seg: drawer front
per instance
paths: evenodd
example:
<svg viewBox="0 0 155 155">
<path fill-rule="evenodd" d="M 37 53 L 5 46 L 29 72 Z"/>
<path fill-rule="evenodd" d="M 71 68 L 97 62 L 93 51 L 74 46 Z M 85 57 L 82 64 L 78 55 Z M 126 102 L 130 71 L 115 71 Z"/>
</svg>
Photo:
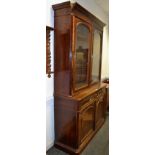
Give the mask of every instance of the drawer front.
<svg viewBox="0 0 155 155">
<path fill-rule="evenodd" d="M 95 103 L 90 103 L 92 104 L 89 104 L 79 112 L 79 146 L 82 142 L 83 143 L 84 140 L 88 138 L 86 137 L 89 137 L 94 130 L 95 128 Z"/>
<path fill-rule="evenodd" d="M 94 102 L 98 100 L 99 96 L 101 96 L 103 97 L 106 92 L 106 90 L 107 89 L 103 88 L 99 90 L 98 90 L 94 93 L 86 97 L 81 101 L 80 100 L 79 110 L 83 109 L 86 105 L 87 104 L 92 103 L 90 102 Z M 100 101 L 102 98 L 100 97 Z"/>
</svg>

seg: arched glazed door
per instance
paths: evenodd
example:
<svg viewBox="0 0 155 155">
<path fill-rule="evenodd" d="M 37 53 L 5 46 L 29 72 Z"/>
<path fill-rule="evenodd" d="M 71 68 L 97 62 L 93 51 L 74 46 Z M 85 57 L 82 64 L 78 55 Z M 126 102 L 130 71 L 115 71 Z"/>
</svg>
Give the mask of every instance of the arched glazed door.
<svg viewBox="0 0 155 155">
<path fill-rule="evenodd" d="M 89 66 L 90 66 L 91 47 L 91 41 L 92 37 L 91 30 L 91 24 L 90 26 L 87 22 L 80 20 L 82 19 L 75 18 L 74 27 L 75 28 L 74 35 L 75 44 L 74 47 L 74 76 L 73 83 L 74 89 L 75 91 L 88 86 L 89 82 L 89 78 L 90 70 Z"/>
</svg>

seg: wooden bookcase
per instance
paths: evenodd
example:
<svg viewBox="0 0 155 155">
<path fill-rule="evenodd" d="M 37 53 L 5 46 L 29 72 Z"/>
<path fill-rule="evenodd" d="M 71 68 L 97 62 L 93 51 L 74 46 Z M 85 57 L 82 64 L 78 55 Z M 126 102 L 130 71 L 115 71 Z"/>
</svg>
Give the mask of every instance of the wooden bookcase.
<svg viewBox="0 0 155 155">
<path fill-rule="evenodd" d="M 53 5 L 54 13 L 54 31 L 55 29 L 54 38 L 54 97 L 55 119 L 55 146 L 60 149 L 71 154 L 80 154 L 90 141 L 103 124 L 104 124 L 106 108 L 106 84 L 101 81 L 101 69 L 102 47 L 102 41 L 103 27 L 106 25 L 103 23 L 93 15 L 77 3 L 64 2 L 64 3 Z"/>
</svg>

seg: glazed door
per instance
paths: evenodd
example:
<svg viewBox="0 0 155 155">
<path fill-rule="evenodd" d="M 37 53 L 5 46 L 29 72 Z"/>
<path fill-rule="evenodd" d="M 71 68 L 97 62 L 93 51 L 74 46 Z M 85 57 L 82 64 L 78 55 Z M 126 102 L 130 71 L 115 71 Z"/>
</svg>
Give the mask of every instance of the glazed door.
<svg viewBox="0 0 155 155">
<path fill-rule="evenodd" d="M 90 66 L 91 45 L 92 32 L 92 28 L 91 25 L 84 21 L 78 18 L 74 17 L 73 26 L 74 27 L 73 30 L 74 30 L 73 34 L 74 38 L 73 42 L 74 46 L 73 55 L 73 87 L 74 91 L 75 91 L 88 86 L 89 82 Z"/>
<path fill-rule="evenodd" d="M 92 83 L 99 82 L 101 77 L 101 62 L 102 54 L 101 56 L 102 50 L 102 32 L 101 32 L 96 29 L 95 28 L 93 35 L 93 45 L 92 60 L 92 71 L 91 73 Z"/>
</svg>

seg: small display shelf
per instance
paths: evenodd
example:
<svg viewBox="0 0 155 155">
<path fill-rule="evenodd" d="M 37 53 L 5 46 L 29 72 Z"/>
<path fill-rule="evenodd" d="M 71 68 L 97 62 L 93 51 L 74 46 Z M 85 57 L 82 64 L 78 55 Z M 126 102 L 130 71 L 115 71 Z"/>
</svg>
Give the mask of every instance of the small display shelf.
<svg viewBox="0 0 155 155">
<path fill-rule="evenodd" d="M 50 43 L 50 32 L 54 30 L 54 28 L 47 26 L 46 27 L 46 73 L 49 79 L 51 77 L 51 73 L 53 73 L 51 70 L 51 58 Z"/>
</svg>

